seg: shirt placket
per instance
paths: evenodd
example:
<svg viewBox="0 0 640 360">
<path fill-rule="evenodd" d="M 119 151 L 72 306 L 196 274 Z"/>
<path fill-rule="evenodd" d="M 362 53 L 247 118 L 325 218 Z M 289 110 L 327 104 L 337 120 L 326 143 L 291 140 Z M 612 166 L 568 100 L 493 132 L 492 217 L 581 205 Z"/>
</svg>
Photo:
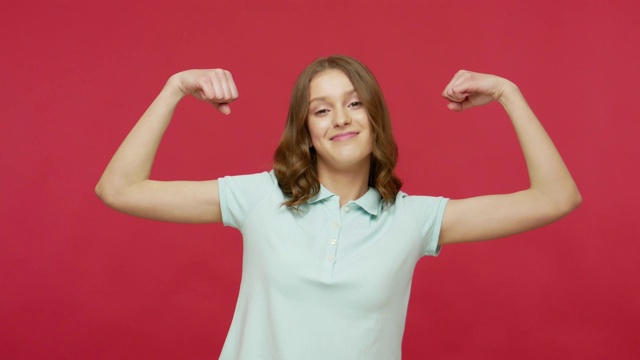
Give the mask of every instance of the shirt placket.
<svg viewBox="0 0 640 360">
<path fill-rule="evenodd" d="M 325 274 L 330 277 L 332 276 L 335 268 L 338 254 L 338 250 L 341 240 L 341 231 L 344 225 L 344 222 L 347 215 L 351 210 L 350 203 L 340 208 L 339 205 L 339 201 L 337 198 L 332 200 L 331 207 L 331 213 L 332 215 L 329 220 L 329 227 L 330 229 L 328 238 L 326 239 L 327 243 L 325 249 Z"/>
</svg>

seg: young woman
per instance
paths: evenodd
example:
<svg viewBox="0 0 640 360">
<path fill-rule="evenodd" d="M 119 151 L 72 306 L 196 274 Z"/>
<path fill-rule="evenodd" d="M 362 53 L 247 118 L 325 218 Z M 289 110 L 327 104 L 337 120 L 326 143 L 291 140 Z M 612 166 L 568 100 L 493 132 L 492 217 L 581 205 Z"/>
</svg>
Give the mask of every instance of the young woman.
<svg viewBox="0 0 640 360">
<path fill-rule="evenodd" d="M 221 222 L 242 231 L 244 246 L 242 281 L 234 318 L 220 358 L 227 359 L 399 359 L 412 275 L 416 262 L 424 255 L 438 255 L 441 245 L 498 238 L 536 228 L 560 219 L 581 204 L 580 194 L 555 147 L 516 86 L 506 78 L 460 70 L 442 92 L 451 110 L 460 111 L 497 101 L 507 110 L 524 153 L 531 186 L 519 192 L 454 200 L 425 196 L 410 196 L 400 191 L 401 183 L 394 173 L 397 151 L 384 98 L 378 84 L 370 71 L 353 57 L 333 56 L 316 60 L 303 71 L 293 89 L 286 128 L 275 155 L 273 172 L 196 182 L 183 181 L 165 182 L 148 179 L 158 145 L 180 100 L 189 94 L 214 105 L 222 114 L 230 114 L 230 105 L 239 95 L 230 72 L 223 70 L 188 70 L 174 75 L 122 143 L 97 185 L 96 192 L 106 204 L 127 214 L 165 221 L 200 223 Z"/>
</svg>

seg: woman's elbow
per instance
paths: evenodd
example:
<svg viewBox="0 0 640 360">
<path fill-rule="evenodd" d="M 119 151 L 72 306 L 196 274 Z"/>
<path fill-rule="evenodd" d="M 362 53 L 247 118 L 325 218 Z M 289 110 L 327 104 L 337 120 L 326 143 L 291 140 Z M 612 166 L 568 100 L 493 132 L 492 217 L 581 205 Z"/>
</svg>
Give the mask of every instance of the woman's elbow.
<svg viewBox="0 0 640 360">
<path fill-rule="evenodd" d="M 119 199 L 118 192 L 114 187 L 101 180 L 97 184 L 95 188 L 95 192 L 98 197 L 103 203 L 112 208 L 117 209 L 119 204 L 118 197 Z"/>
<path fill-rule="evenodd" d="M 571 210 L 572 211 L 578 208 L 582 203 L 583 199 L 581 193 L 576 188 L 575 193 L 572 199 Z"/>
<path fill-rule="evenodd" d="M 548 224 L 557 221 L 571 213 L 581 205 L 582 201 L 582 197 L 577 188 L 567 190 L 550 193 L 536 193 L 539 214 L 541 217 L 543 224 Z"/>
<path fill-rule="evenodd" d="M 567 215 L 572 212 L 576 209 L 581 205 L 583 200 L 579 191 L 576 187 L 574 190 L 562 197 L 562 201 L 558 204 L 559 214 L 559 219 Z"/>
<path fill-rule="evenodd" d="M 98 183 L 95 187 L 95 193 L 100 200 L 104 203 L 108 205 L 108 202 L 109 204 L 111 198 L 110 193 L 108 189 L 102 182 L 98 182 Z"/>
</svg>

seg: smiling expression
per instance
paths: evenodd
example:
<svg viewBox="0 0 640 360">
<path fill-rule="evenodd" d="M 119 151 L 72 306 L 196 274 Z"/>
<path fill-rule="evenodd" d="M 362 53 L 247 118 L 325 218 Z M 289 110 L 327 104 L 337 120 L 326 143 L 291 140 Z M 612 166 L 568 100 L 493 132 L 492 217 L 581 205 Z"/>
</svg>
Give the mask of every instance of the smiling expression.
<svg viewBox="0 0 640 360">
<path fill-rule="evenodd" d="M 322 72 L 315 76 L 310 84 L 309 90 L 310 100 L 307 124 L 310 136 L 311 144 L 316 151 L 318 171 L 358 169 L 366 168 L 367 172 L 370 164 L 370 155 L 372 151 L 371 125 L 367 111 L 362 103 L 349 78 L 341 70 L 331 69 Z"/>
</svg>

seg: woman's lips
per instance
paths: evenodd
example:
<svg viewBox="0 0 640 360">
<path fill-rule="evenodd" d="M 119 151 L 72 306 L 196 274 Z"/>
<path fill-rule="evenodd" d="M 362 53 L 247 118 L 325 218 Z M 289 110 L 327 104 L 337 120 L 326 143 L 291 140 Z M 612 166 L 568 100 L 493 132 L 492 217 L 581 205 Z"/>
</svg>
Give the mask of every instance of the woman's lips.
<svg viewBox="0 0 640 360">
<path fill-rule="evenodd" d="M 341 133 L 336 135 L 331 138 L 332 141 L 340 141 L 347 140 L 354 137 L 359 134 L 356 132 L 344 132 L 346 133 Z"/>
</svg>

